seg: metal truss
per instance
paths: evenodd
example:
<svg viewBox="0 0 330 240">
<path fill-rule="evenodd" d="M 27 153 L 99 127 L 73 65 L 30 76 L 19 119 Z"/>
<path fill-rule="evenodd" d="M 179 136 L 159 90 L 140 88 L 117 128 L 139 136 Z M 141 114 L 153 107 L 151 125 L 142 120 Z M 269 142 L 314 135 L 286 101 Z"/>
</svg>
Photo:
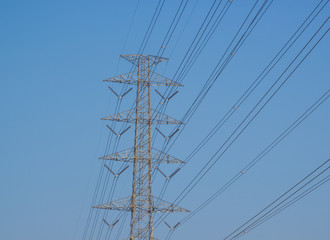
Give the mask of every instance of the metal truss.
<svg viewBox="0 0 330 240">
<path fill-rule="evenodd" d="M 156 240 L 153 236 L 153 214 L 159 212 L 187 212 L 187 210 L 178 206 L 157 198 L 152 195 L 153 170 L 156 169 L 159 163 L 183 163 L 183 161 L 157 150 L 152 147 L 152 128 L 153 124 L 182 124 L 182 122 L 152 109 L 151 106 L 151 86 L 182 86 L 182 85 L 163 76 L 153 73 L 150 68 L 158 63 L 166 61 L 166 58 L 149 55 L 122 55 L 122 57 L 138 67 L 138 71 L 103 80 L 107 82 L 131 84 L 136 85 L 136 108 L 110 116 L 101 119 L 106 120 L 131 123 L 135 124 L 134 148 L 128 149 L 101 157 L 101 159 L 124 162 L 133 163 L 132 195 L 126 198 L 98 205 L 93 208 L 97 208 L 110 210 L 131 211 L 130 232 L 129 240 Z"/>
</svg>

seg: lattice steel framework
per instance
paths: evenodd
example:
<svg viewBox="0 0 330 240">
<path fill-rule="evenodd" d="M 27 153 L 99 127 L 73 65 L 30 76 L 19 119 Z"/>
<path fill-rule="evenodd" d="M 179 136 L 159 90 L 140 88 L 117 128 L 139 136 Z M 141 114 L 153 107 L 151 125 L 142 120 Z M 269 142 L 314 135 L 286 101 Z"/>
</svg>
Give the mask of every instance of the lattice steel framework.
<svg viewBox="0 0 330 240">
<path fill-rule="evenodd" d="M 159 75 L 152 72 L 150 68 L 158 63 L 168 60 L 165 58 L 148 55 L 122 55 L 120 56 L 138 67 L 137 71 L 104 80 L 106 82 L 123 83 L 136 85 L 136 104 L 135 108 L 121 113 L 103 118 L 105 120 L 133 123 L 135 124 L 135 130 L 134 147 L 129 149 L 101 157 L 101 159 L 133 163 L 133 171 L 132 196 L 93 207 L 95 208 L 126 211 L 131 211 L 130 232 L 130 240 L 137 239 L 137 240 L 154 239 L 153 234 L 153 212 L 187 212 L 187 210 L 158 198 L 155 202 L 152 192 L 152 176 L 154 164 L 163 163 L 182 163 L 182 161 L 152 148 L 152 124 L 182 124 L 181 122 L 159 112 L 152 110 L 151 105 L 151 86 L 182 86 L 181 84 Z"/>
</svg>

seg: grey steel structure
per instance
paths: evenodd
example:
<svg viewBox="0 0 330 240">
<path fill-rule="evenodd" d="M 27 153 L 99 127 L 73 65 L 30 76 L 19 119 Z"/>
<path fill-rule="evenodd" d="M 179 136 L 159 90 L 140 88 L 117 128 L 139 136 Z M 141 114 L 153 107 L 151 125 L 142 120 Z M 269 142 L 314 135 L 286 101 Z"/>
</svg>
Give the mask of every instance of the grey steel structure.
<svg viewBox="0 0 330 240">
<path fill-rule="evenodd" d="M 135 130 L 134 147 L 129 149 L 101 157 L 101 159 L 126 162 L 133 164 L 132 196 L 93 207 L 96 208 L 112 210 L 131 211 L 130 232 L 130 240 L 137 239 L 137 240 L 154 239 L 153 234 L 153 212 L 187 212 L 187 210 L 153 196 L 152 181 L 152 177 L 153 171 L 159 163 L 182 163 L 182 161 L 160 151 L 152 148 L 152 124 L 182 124 L 181 122 L 161 113 L 156 111 L 151 108 L 151 86 L 183 86 L 176 82 L 152 72 L 151 67 L 168 59 L 149 55 L 122 55 L 120 56 L 137 66 L 137 71 L 103 80 L 106 82 L 131 84 L 136 85 L 136 105 L 134 109 L 103 118 L 105 120 L 133 123 L 135 124 Z"/>
</svg>

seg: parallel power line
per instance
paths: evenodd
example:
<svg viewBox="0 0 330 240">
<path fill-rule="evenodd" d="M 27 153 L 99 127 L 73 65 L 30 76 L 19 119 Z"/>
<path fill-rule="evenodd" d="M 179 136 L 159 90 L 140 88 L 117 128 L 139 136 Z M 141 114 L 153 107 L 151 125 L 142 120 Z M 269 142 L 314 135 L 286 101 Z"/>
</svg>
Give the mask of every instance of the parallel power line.
<svg viewBox="0 0 330 240">
<path fill-rule="evenodd" d="M 328 20 L 327 18 L 323 23 L 310 39 L 296 56 L 287 67 L 280 76 L 273 84 L 269 89 L 248 114 L 219 148 L 203 167 L 187 185 L 184 189 L 174 201 L 175 205 L 176 204 L 180 203 L 192 190 L 219 160 L 239 137 L 247 128 L 251 123 L 255 119 L 274 96 L 283 86 L 287 81 L 314 49 L 319 43 L 326 35 L 330 29 L 325 30 L 323 34 L 316 41 L 310 48 L 306 54 L 302 58 L 288 75 L 282 82 L 278 83 L 281 79 L 288 70 L 296 61 L 305 50 L 324 27 L 327 24 Z M 161 220 L 164 219 L 164 215 L 157 220 L 157 226 L 159 225 Z M 279 86 L 271 93 L 271 90 L 275 87 L 277 82 Z M 270 94 L 271 95 L 266 101 L 266 96 Z M 257 107 L 263 102 L 264 102 L 261 107 Z M 165 217 L 167 216 L 165 213 Z"/>
<path fill-rule="evenodd" d="M 231 240 L 236 239 L 246 234 L 251 230 L 259 225 L 277 214 L 303 197 L 310 193 L 320 186 L 327 182 L 330 177 L 330 173 L 320 180 L 319 180 L 323 174 L 326 174 L 330 168 L 329 161 L 330 163 L 330 159 L 328 159 L 293 186 L 255 215 L 231 233 L 224 238 L 224 240 L 229 239 Z M 312 186 L 310 184 L 316 181 L 317 179 L 317 183 Z M 300 191 L 305 190 L 302 192 Z"/>
<path fill-rule="evenodd" d="M 330 96 L 330 90 L 328 90 L 316 101 L 286 129 L 277 137 L 262 151 L 251 161 L 231 178 L 206 200 L 195 209 L 191 213 L 181 220 L 179 225 L 177 227 L 182 225 L 188 221 L 209 204 L 222 194 L 237 181 L 244 176 L 258 163 L 274 148 L 280 143 L 293 131 L 307 118 L 327 100 Z"/>
<path fill-rule="evenodd" d="M 228 54 L 226 64 L 220 64 L 232 45 L 233 45 L 236 38 L 240 38 L 239 39 L 232 51 L 233 52 L 235 48 L 236 53 L 256 26 L 271 5 L 273 1 L 264 1 L 256 12 L 254 16 L 251 17 L 252 13 L 256 8 L 259 0 L 257 0 L 253 5 L 251 9 L 246 17 L 229 45 L 216 66 L 211 75 L 206 82 L 198 95 L 195 99 L 191 106 L 185 114 L 181 121 L 185 122 L 185 124 L 180 130 L 178 125 L 176 126 L 169 136 L 173 136 L 177 132 L 179 133 L 174 136 L 172 141 L 165 141 L 162 150 L 167 153 L 169 152 L 191 118 L 209 91 L 212 86 L 219 76 L 218 74 L 215 80 L 212 76 L 216 70 L 220 67 L 224 70 L 224 69 L 232 58 L 234 54 Z M 226 3 L 223 8 L 220 12 L 217 18 L 213 23 L 211 29 L 208 30 L 206 37 L 204 37 L 205 32 L 207 27 L 211 23 L 215 13 L 219 7 L 218 4 L 216 8 L 207 23 L 205 24 L 212 10 L 213 4 L 210 10 L 193 41 L 186 54 L 183 60 L 183 62 L 191 49 L 190 57 L 187 58 L 187 62 L 182 66 L 190 65 L 189 69 L 186 71 L 185 76 L 196 60 L 219 24 L 228 10 L 231 5 L 231 0 L 230 4 Z M 161 192 L 160 197 L 164 194 L 171 178 L 167 178 L 162 188 Z M 163 112 L 167 105 L 168 100 L 164 105 L 166 106 L 160 111 Z M 244 32 L 239 36 L 240 32 L 245 28 Z M 177 169 L 179 170 L 183 168 L 183 164 Z M 206 25 L 204 31 L 202 27 L 204 24 Z M 178 80 L 181 84 L 183 78 Z M 250 17 L 252 18 L 250 22 L 247 21 Z M 196 45 L 193 45 L 196 39 L 199 41 L 196 41 Z M 181 66 L 182 62 L 179 67 L 176 73 L 177 73 Z M 194 56 L 191 61 L 190 58 L 191 56 Z M 211 85 L 209 85 L 211 80 L 213 81 Z M 199 37 L 199 34 L 202 30 L 202 33 Z M 202 45 L 198 45 L 200 41 Z M 198 52 L 195 51 L 197 48 Z M 171 94 L 175 94 L 176 92 Z M 170 140 L 169 138 L 166 140 Z M 174 88 L 170 89 L 173 90 Z"/>
<path fill-rule="evenodd" d="M 184 160 L 186 163 L 179 166 L 180 170 L 187 166 L 188 164 L 193 158 L 212 138 L 230 119 L 238 109 L 240 109 L 242 105 L 248 98 L 265 79 L 274 68 L 287 53 L 301 36 L 315 19 L 324 8 L 329 1 L 325 1 L 321 0 L 289 39 L 274 57 L 261 73 L 251 84 L 238 99 L 229 109 L 224 116 L 220 118 L 218 122 L 206 136 L 193 150 Z M 167 186 L 170 179 L 165 182 L 163 189 L 163 194 L 165 191 Z"/>
<path fill-rule="evenodd" d="M 164 145 L 162 151 L 168 153 L 183 131 L 201 103 L 210 90 L 214 83 L 218 78 L 220 74 L 225 68 L 233 57 L 233 54 L 229 53 L 227 57 L 225 62 L 222 62 L 224 57 L 230 48 L 233 44 L 235 39 L 238 38 L 239 34 L 245 26 L 246 28 L 240 37 L 240 38 L 233 49 L 232 48 L 232 53 L 236 48 L 236 53 L 242 45 L 253 30 L 262 17 L 271 5 L 272 1 L 268 2 L 268 0 L 264 1 L 263 3 L 257 11 L 257 13 L 253 16 L 251 21 L 248 24 L 247 22 L 250 17 L 252 13 L 255 9 L 259 0 L 257 0 L 251 9 L 229 45 L 214 69 L 210 76 L 207 80 L 197 96 L 189 108 L 180 120 L 186 124 L 179 129 L 179 125 L 175 127 L 171 134 L 178 132 L 173 138 L 171 142 L 167 141 Z M 221 71 L 215 78 L 212 77 L 216 71 L 219 71 L 219 66 Z M 183 79 L 179 80 L 180 84 Z M 180 165 L 180 170 L 182 167 Z M 195 46 L 195 48 L 199 46 Z M 167 182 L 164 184 L 168 184 Z"/>
</svg>

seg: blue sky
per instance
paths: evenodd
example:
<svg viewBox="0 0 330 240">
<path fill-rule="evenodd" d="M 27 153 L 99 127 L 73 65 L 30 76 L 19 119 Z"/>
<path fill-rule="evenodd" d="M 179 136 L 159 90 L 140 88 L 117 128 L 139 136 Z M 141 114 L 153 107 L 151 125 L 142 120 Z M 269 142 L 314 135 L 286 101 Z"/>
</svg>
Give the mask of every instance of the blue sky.
<svg viewBox="0 0 330 240">
<path fill-rule="evenodd" d="M 132 22 L 137 0 L 111 1 L 12 1 L 2 0 L 0 9 L 1 43 L 0 71 L 2 82 L 0 93 L 1 120 L 0 179 L 1 196 L 0 205 L 0 238 L 8 240 L 29 239 L 39 240 L 72 239 L 81 239 L 101 163 L 97 158 L 104 154 L 109 131 L 99 118 L 114 113 L 116 99 L 102 79 L 130 71 L 131 64 L 119 59 L 119 54 L 135 54 L 138 50 L 156 5 L 156 1 L 140 0 L 135 17 Z M 329 157 L 330 117 L 329 99 L 305 121 L 248 174 L 202 211 L 175 232 L 172 239 L 221 239 L 299 180 Z M 295 0 L 291 1 L 276 0 L 215 84 L 171 151 L 171 155 L 184 159 L 257 76 L 313 9 L 319 1 Z M 330 36 L 326 36 L 238 140 L 194 190 L 180 205 L 191 210 L 195 208 L 222 184 L 262 150 L 314 102 L 330 88 L 329 73 Z M 246 235 L 244 239 L 263 240 L 294 240 L 327 239 L 330 220 L 330 192 L 327 184 L 268 222 Z M 183 81 L 184 86 L 168 106 L 167 114 L 180 119 L 210 74 L 216 63 L 255 1 L 234 0 L 230 10 L 191 70 Z M 249 110 L 275 80 L 322 23 L 330 15 L 328 5 L 289 53 L 229 122 L 195 158 L 173 179 L 164 198 L 169 201 L 173 200 L 216 150 Z M 180 24 L 164 54 L 170 60 L 156 68 L 159 73 L 171 78 L 174 74 L 197 30 L 213 1 L 209 0 L 191 0 Z M 167 0 L 144 53 L 156 54 L 178 6 L 178 1 Z M 130 191 L 129 170 L 119 183 L 115 197 L 119 198 Z M 120 149 L 132 146 L 132 131 L 122 138 Z M 133 91 L 123 100 L 122 111 L 129 109 L 134 98 Z M 155 237 L 163 240 L 168 230 L 164 224 L 155 231 Z M 181 220 L 185 215 L 175 214 L 167 220 L 172 225 Z M 158 193 L 164 180 L 158 175 L 154 190 Z M 161 149 L 162 139 L 158 138 L 154 146 Z M 111 85 L 116 91 L 120 91 L 123 86 Z M 125 231 L 120 239 L 128 236 Z M 109 213 L 109 220 L 115 216 Z"/>
</svg>

